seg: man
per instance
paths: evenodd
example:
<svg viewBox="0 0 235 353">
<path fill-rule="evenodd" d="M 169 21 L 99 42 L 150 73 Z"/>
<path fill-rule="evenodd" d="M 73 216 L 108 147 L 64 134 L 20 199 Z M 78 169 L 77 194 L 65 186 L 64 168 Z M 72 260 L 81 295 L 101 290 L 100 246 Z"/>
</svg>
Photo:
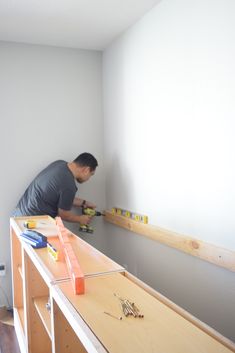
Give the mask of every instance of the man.
<svg viewBox="0 0 235 353">
<path fill-rule="evenodd" d="M 24 194 L 21 198 L 13 213 L 15 217 L 20 216 L 49 215 L 52 217 L 60 216 L 64 221 L 73 222 L 77 222 L 81 224 L 88 224 L 92 217 L 85 215 L 77 215 L 71 211 L 72 206 L 80 207 L 83 206 L 93 208 L 97 207 L 94 204 L 81 199 L 75 196 L 77 189 L 76 182 L 81 183 L 86 182 L 95 172 L 98 163 L 95 157 L 88 153 L 82 153 L 72 162 L 67 163 L 67 161 L 59 160 L 52 163 L 39 173 L 26 190 Z"/>
</svg>

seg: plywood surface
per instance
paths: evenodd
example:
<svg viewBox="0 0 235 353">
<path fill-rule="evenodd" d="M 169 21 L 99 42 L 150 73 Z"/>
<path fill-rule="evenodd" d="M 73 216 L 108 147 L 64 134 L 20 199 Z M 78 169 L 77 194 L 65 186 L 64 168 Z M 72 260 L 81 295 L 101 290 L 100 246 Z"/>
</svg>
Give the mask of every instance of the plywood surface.
<svg viewBox="0 0 235 353">
<path fill-rule="evenodd" d="M 223 345 L 165 305 L 146 292 L 141 288 L 119 273 L 86 279 L 86 294 L 79 296 L 73 295 L 72 289 L 69 283 L 61 283 L 59 287 L 63 293 L 70 301 L 107 350 L 113 353 L 141 353 L 145 352 L 152 353 L 180 353 L 184 352 L 191 353 L 227 353 L 231 351 Z M 114 293 L 135 303 L 144 315 L 143 319 L 131 317 L 125 317 L 122 313 L 121 307 L 119 301 L 114 295 Z M 122 315 L 123 319 L 119 320 L 104 314 L 104 310 L 116 316 Z"/>
<path fill-rule="evenodd" d="M 85 276 L 94 274 L 99 273 L 113 271 L 120 271 L 124 268 L 113 261 L 81 239 L 75 235 L 71 235 L 70 238 L 72 247 L 80 265 L 81 269 Z M 60 242 L 58 237 L 51 237 L 49 240 L 52 245 L 58 250 L 61 256 L 59 261 L 55 262 L 49 254 L 48 255 L 47 249 L 40 249 L 36 250 L 38 255 L 42 260 L 49 270 L 53 275 L 56 280 L 69 277 L 67 270 L 67 266 L 63 257 L 63 253 Z"/>
<path fill-rule="evenodd" d="M 22 307 L 20 308 L 16 308 L 17 311 L 19 316 L 22 329 L 24 330 L 24 308 Z"/>
<path fill-rule="evenodd" d="M 44 296 L 42 297 L 35 297 L 33 301 L 37 311 L 43 323 L 50 338 L 51 338 L 51 323 L 50 312 L 47 310 L 46 305 L 48 301 L 48 296 Z"/>
<path fill-rule="evenodd" d="M 33 216 L 29 217 L 19 217 L 12 219 L 12 225 L 16 227 L 17 235 L 24 231 L 24 222 L 29 219 L 35 219 L 37 222 L 37 227 L 34 229 L 48 237 L 48 241 L 59 251 L 60 255 L 59 261 L 55 261 L 49 254 L 46 248 L 38 249 L 34 250 L 36 254 L 42 261 L 45 266 L 50 272 L 55 280 L 59 280 L 69 278 L 69 276 L 60 241 L 57 235 L 58 231 L 54 219 L 48 216 Z M 123 267 L 116 263 L 80 238 L 71 232 L 69 237 L 73 250 L 78 260 L 82 270 L 85 276 L 95 275 L 101 273 L 113 271 L 120 271 L 124 270 Z"/>
<path fill-rule="evenodd" d="M 35 220 L 37 223 L 37 227 L 33 229 L 41 233 L 46 236 L 50 237 L 51 236 L 55 236 L 57 233 L 57 228 L 54 219 L 50 217 L 45 215 L 46 216 L 36 216 L 22 217 L 18 217 L 12 218 L 17 226 L 19 232 L 23 232 L 25 230 L 24 223 L 25 221 L 30 220 Z"/>
</svg>

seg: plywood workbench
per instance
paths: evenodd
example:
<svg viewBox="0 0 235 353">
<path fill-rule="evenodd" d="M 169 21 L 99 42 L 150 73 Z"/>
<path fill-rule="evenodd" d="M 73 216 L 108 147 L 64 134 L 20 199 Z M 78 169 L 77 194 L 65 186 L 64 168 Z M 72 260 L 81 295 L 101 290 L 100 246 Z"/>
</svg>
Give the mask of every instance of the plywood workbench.
<svg viewBox="0 0 235 353">
<path fill-rule="evenodd" d="M 72 233 L 70 239 L 75 253 L 85 276 L 85 295 L 74 295 L 63 257 L 59 262 L 54 262 L 45 248 L 36 250 L 22 241 L 19 237 L 23 229 L 23 223 L 27 218 L 11 218 L 12 261 L 15 325 L 20 347 L 22 352 L 37 353 L 73 353 L 77 352 L 102 353 L 106 352 L 115 353 L 183 353 L 227 353 L 235 352 L 235 345 L 231 342 L 172 303 L 155 291 L 128 273 L 119 265 Z M 53 219 L 46 216 L 36 217 L 41 224 L 37 230 L 50 237 L 49 241 L 57 248 L 61 249 L 57 237 L 57 229 Z M 114 294 L 136 303 L 145 318 L 125 317 L 122 312 L 119 300 Z M 117 317 L 122 316 L 122 320 L 106 315 L 105 311 Z M 47 311 L 46 304 L 51 303 L 51 310 Z"/>
</svg>

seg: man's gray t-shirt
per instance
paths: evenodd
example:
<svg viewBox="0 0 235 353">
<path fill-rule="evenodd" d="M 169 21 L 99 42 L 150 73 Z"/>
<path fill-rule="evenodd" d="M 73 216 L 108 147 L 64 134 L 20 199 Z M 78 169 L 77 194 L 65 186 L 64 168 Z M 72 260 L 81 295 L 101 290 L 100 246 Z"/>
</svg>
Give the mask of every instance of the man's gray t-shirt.
<svg viewBox="0 0 235 353">
<path fill-rule="evenodd" d="M 73 202 L 77 189 L 74 177 L 68 166 L 66 161 L 59 160 L 52 163 L 38 174 L 29 186 L 20 200 L 14 212 L 14 216 L 46 215 L 50 215 L 53 218 L 57 216 L 59 208 L 65 210 L 70 210 L 73 204 Z"/>
</svg>

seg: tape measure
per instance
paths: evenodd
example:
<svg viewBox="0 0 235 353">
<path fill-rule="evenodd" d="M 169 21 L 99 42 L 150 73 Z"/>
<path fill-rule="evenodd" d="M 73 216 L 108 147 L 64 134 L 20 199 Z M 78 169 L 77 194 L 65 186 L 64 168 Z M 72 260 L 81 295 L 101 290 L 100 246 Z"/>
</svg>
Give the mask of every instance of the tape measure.
<svg viewBox="0 0 235 353">
<path fill-rule="evenodd" d="M 27 229 L 32 229 L 36 228 L 37 224 L 38 223 L 34 220 L 28 220 L 24 222 L 24 227 L 29 228 Z"/>
</svg>

